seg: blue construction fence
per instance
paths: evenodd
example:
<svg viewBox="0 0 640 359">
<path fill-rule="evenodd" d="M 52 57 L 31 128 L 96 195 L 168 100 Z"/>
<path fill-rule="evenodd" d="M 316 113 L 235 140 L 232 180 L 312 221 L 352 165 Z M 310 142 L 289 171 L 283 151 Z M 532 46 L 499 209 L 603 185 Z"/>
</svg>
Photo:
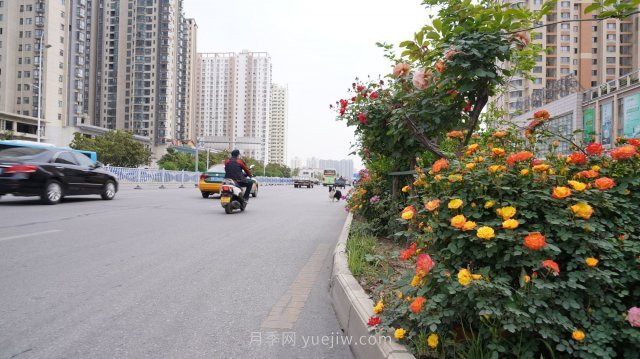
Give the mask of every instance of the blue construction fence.
<svg viewBox="0 0 640 359">
<path fill-rule="evenodd" d="M 104 169 L 114 174 L 120 183 L 141 184 L 147 183 L 152 184 L 160 183 L 165 184 L 198 184 L 201 172 L 183 171 L 174 171 L 158 169 L 131 168 L 121 167 L 105 166 Z M 293 178 L 268 177 L 255 176 L 261 186 L 266 185 L 293 185 Z"/>
</svg>

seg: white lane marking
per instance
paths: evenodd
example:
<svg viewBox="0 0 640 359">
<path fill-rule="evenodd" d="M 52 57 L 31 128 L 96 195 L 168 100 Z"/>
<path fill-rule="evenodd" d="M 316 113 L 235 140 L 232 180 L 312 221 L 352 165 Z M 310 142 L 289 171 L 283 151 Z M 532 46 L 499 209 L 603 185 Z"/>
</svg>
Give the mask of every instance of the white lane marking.
<svg viewBox="0 0 640 359">
<path fill-rule="evenodd" d="M 0 241 L 2 241 L 16 239 L 28 237 L 35 236 L 52 233 L 60 232 L 62 230 L 54 229 L 56 230 L 51 230 L 39 232 L 30 233 L 5 237 L 0 237 Z"/>
</svg>

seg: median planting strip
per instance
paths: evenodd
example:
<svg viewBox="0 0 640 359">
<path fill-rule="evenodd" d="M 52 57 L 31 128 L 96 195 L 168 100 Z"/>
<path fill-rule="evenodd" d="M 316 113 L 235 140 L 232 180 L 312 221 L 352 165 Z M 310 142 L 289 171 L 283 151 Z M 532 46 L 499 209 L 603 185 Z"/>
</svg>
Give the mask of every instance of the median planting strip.
<svg viewBox="0 0 640 359">
<path fill-rule="evenodd" d="M 330 286 L 330 297 L 340 325 L 346 336 L 357 338 L 370 335 L 376 337 L 375 345 L 358 345 L 354 342 L 349 346 L 355 358 L 362 358 L 373 359 L 377 358 L 408 359 L 415 357 L 403 346 L 397 343 L 384 340 L 376 332 L 370 332 L 367 323 L 373 312 L 374 303 L 351 273 L 348 266 L 348 260 L 346 252 L 346 244 L 350 231 L 353 216 L 349 213 L 334 252 L 334 258 Z"/>
</svg>

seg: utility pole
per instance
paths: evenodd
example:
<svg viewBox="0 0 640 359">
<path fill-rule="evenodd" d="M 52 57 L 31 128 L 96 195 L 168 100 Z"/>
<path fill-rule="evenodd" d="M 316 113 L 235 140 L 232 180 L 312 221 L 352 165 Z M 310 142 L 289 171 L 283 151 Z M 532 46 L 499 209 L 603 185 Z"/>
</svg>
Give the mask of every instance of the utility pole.
<svg viewBox="0 0 640 359">
<path fill-rule="evenodd" d="M 42 72 L 43 60 L 43 49 L 52 47 L 49 45 L 44 45 L 44 30 L 40 36 L 39 49 L 39 53 L 38 58 L 39 56 L 38 67 L 38 94 L 37 99 L 38 103 L 37 120 L 37 143 L 41 143 L 41 116 L 42 110 L 41 112 L 42 102 L 42 76 L 43 70 Z"/>
</svg>

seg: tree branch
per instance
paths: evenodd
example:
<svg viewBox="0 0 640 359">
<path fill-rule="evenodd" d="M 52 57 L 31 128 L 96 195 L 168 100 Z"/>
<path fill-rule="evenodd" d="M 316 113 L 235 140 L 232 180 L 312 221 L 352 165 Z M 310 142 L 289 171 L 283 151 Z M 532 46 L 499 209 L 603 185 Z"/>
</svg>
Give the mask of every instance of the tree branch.
<svg viewBox="0 0 640 359">
<path fill-rule="evenodd" d="M 416 125 L 410 118 L 406 116 L 402 118 L 409 128 L 413 133 L 416 138 L 424 147 L 426 149 L 434 154 L 440 158 L 446 158 L 445 154 L 441 151 L 438 145 L 433 141 L 429 139 L 422 133 L 418 129 Z"/>
<path fill-rule="evenodd" d="M 477 126 L 479 119 L 481 113 L 487 103 L 489 98 L 488 90 L 485 86 L 480 94 L 476 99 L 473 109 L 471 112 L 469 117 L 471 121 L 465 140 L 462 142 L 460 147 L 458 151 L 458 155 L 460 154 L 463 148 L 467 146 L 471 139 L 474 131 Z"/>
</svg>

